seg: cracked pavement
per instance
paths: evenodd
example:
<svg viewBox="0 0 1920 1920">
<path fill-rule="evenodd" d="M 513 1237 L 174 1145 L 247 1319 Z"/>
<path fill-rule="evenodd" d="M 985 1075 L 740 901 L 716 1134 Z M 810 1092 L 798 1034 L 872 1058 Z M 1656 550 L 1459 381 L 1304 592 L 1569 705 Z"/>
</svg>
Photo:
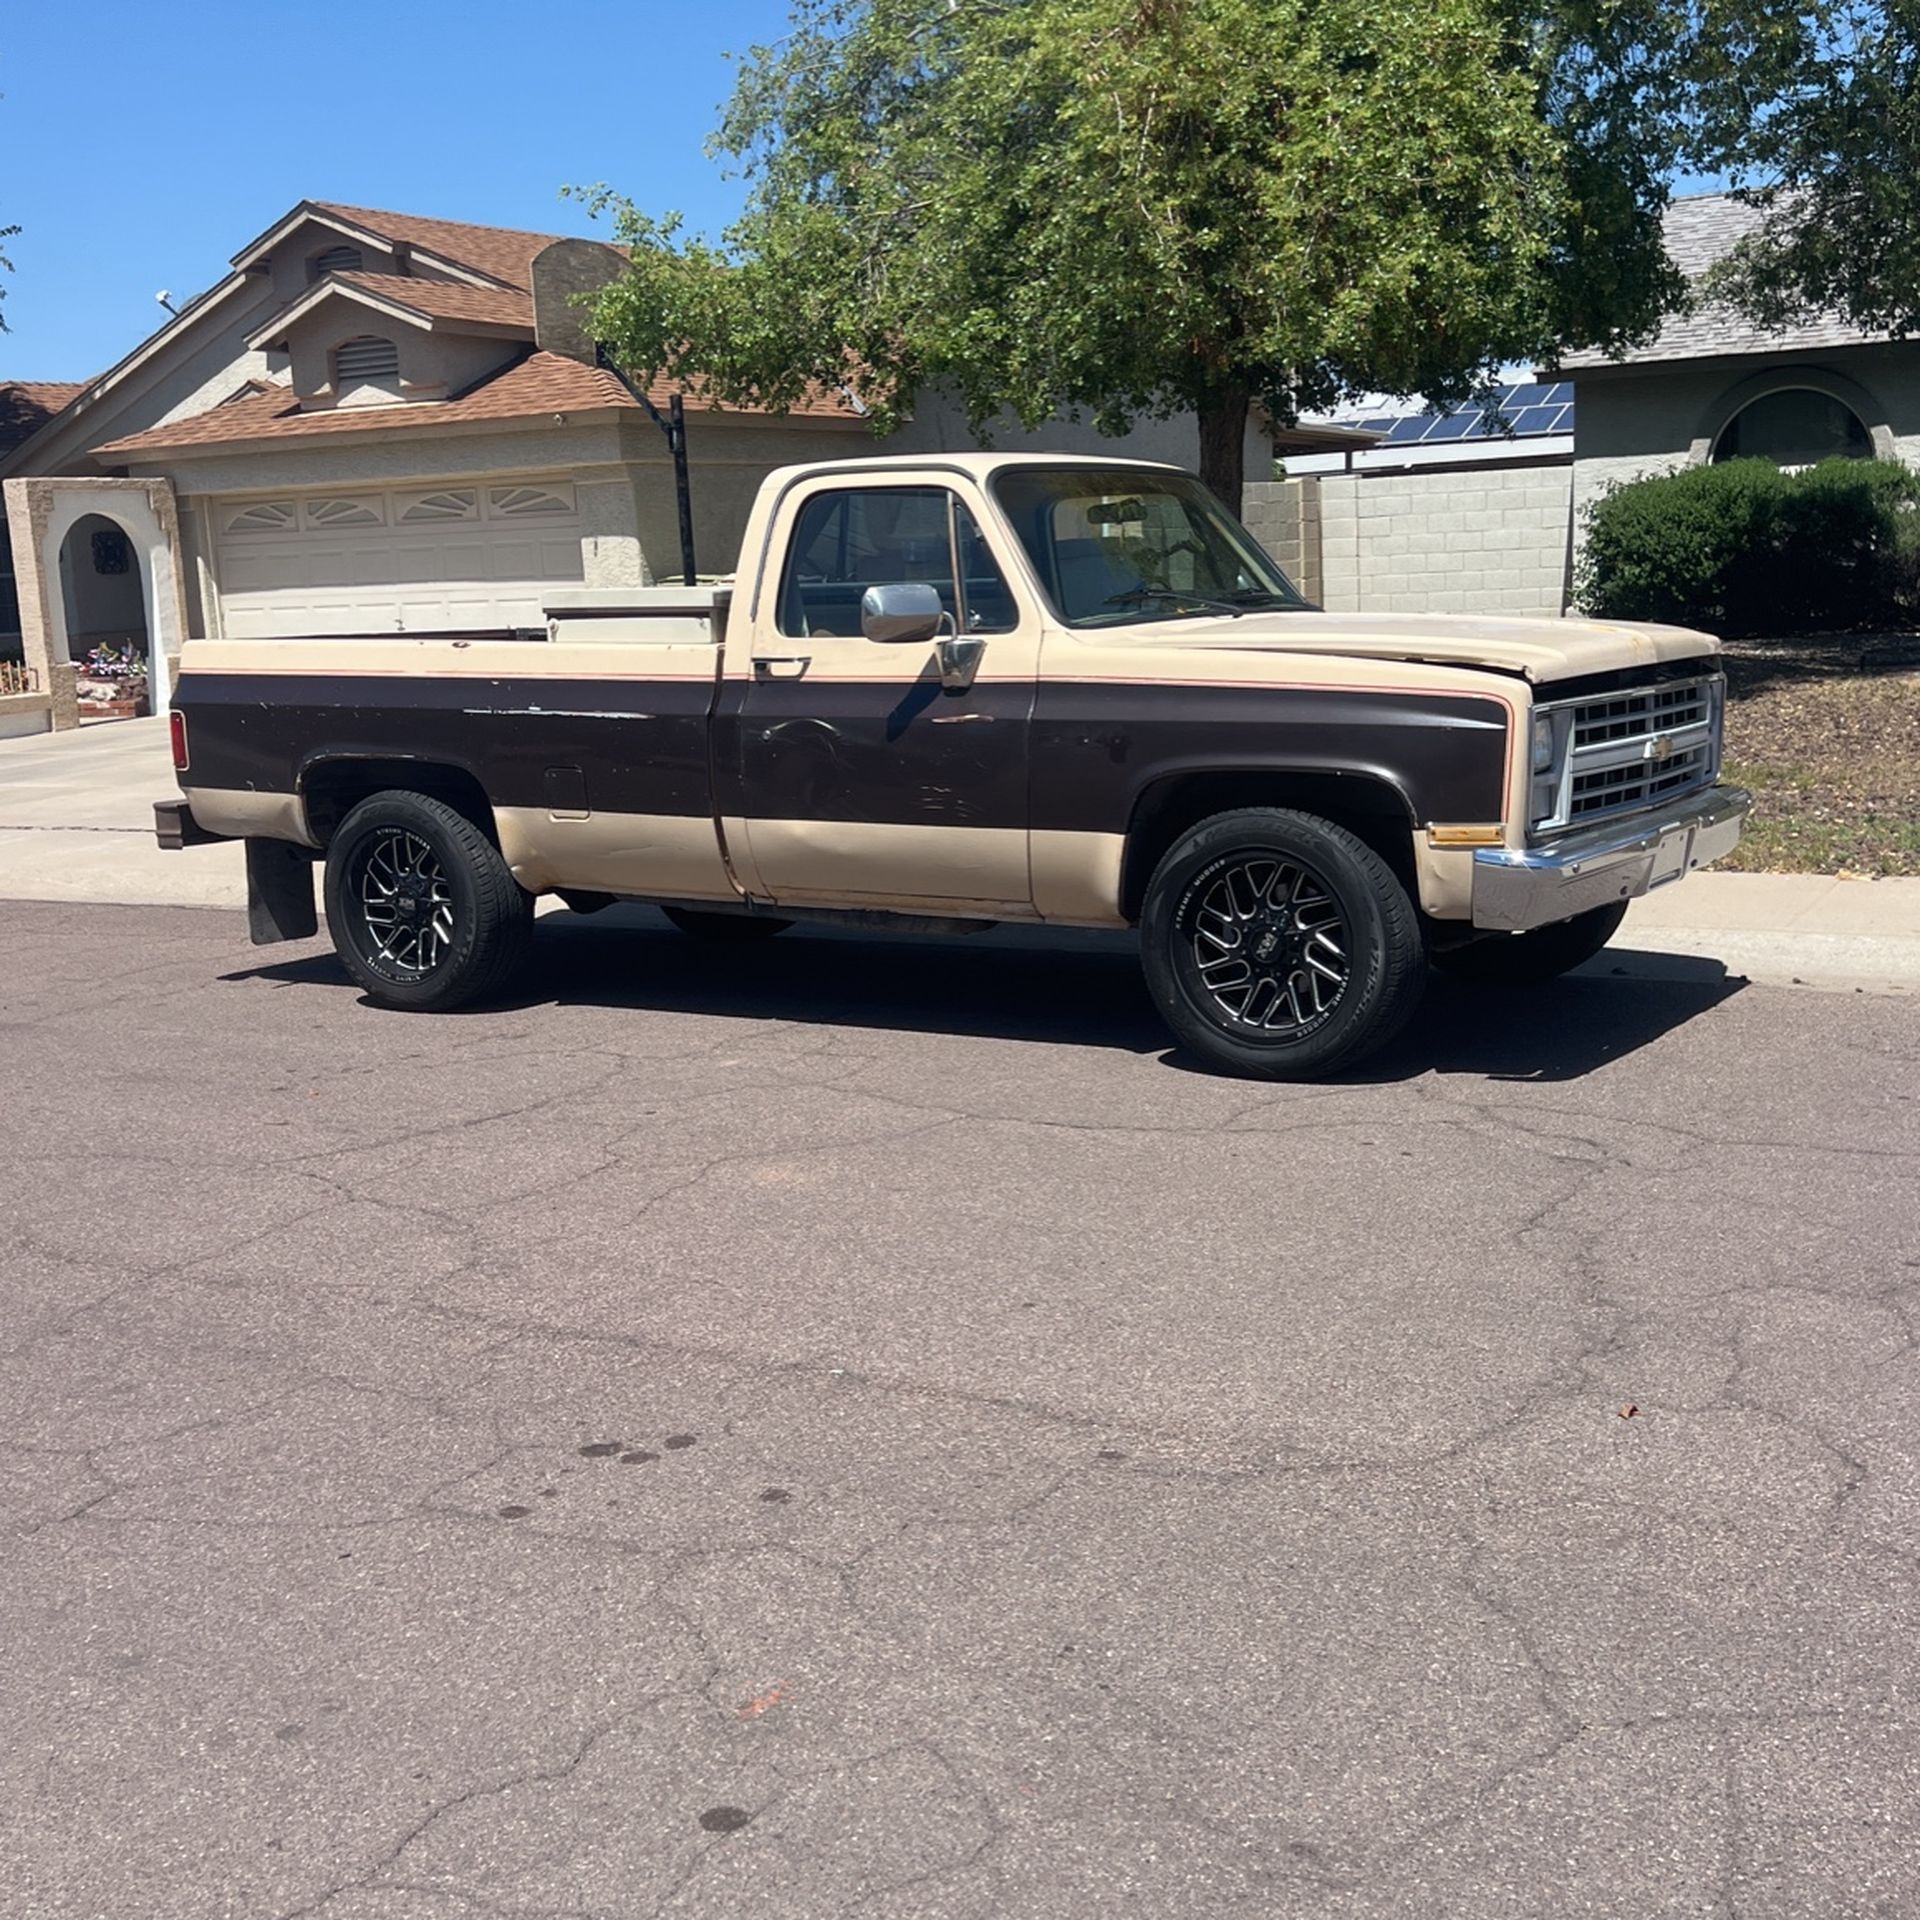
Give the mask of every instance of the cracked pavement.
<svg viewBox="0 0 1920 1920">
<path fill-rule="evenodd" d="M 0 1328 L 0 1914 L 45 1919 L 861 1916 L 866 1920 L 1714 1914 L 1756 1920 L 1920 1913 L 1920 1022 L 1909 1002 L 1685 979 L 1589 978 L 1500 997 L 1440 986 L 1398 1050 L 1338 1085 L 1292 1089 L 1210 1078 L 1167 1055 L 1127 954 L 1102 941 L 869 942 L 810 935 L 738 952 L 562 915 L 541 921 L 527 995 L 505 1010 L 429 1020 L 364 1006 L 321 947 L 252 951 L 231 913 L 8 903 L 0 913 L 7 1165 Z"/>
</svg>

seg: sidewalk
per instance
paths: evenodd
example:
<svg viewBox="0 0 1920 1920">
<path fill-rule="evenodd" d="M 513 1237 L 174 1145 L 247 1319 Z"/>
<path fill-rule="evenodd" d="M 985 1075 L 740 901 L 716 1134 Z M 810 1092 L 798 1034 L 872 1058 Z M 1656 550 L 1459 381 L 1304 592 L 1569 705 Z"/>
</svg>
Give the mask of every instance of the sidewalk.
<svg viewBox="0 0 1920 1920">
<path fill-rule="evenodd" d="M 1612 948 L 1584 971 L 1604 972 L 1606 961 L 1622 951 L 1714 959 L 1759 984 L 1884 993 L 1920 993 L 1920 879 L 1848 879 L 1823 876 L 1708 872 L 1654 892 L 1634 903 Z"/>
<path fill-rule="evenodd" d="M 152 803 L 176 793 L 163 720 L 152 718 L 0 743 L 0 898 L 244 909 L 244 864 L 239 846 L 225 845 L 163 853 L 153 839 Z M 1881 993 L 1920 993 L 1920 879 L 1856 880 L 1810 876 L 1707 872 L 1636 901 L 1612 947 L 1582 971 L 1598 977 L 1697 977 L 1702 960 L 1760 984 Z"/>
</svg>

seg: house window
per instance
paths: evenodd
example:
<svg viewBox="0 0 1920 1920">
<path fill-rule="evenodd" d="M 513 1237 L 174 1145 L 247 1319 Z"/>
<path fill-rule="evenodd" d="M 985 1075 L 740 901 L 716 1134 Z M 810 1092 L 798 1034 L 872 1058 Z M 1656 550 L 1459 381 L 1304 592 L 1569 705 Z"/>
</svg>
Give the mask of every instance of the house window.
<svg viewBox="0 0 1920 1920">
<path fill-rule="evenodd" d="M 1765 458 L 1784 468 L 1806 467 L 1831 458 L 1872 458 L 1871 435 L 1856 414 L 1842 401 L 1814 389 L 1785 389 L 1762 395 L 1740 410 L 1721 432 L 1711 455 L 1715 462 L 1738 458 Z"/>
<path fill-rule="evenodd" d="M 130 560 L 126 535 L 118 528 L 104 528 L 93 531 L 91 538 L 92 565 L 97 575 L 124 575 L 129 572 Z"/>
<path fill-rule="evenodd" d="M 310 259 L 308 264 L 310 281 L 317 281 L 331 274 L 361 271 L 364 264 L 361 249 L 350 245 L 339 245 L 327 249 Z"/>
<path fill-rule="evenodd" d="M 335 350 L 334 358 L 337 387 L 398 380 L 398 349 L 392 340 L 373 336 L 364 336 L 341 343 Z"/>
</svg>

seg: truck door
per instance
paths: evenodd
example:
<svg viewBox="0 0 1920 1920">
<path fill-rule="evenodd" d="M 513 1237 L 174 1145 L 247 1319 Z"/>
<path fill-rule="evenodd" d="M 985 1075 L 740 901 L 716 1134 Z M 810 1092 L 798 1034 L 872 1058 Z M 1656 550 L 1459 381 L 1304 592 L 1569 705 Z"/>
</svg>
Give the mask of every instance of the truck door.
<svg viewBox="0 0 1920 1920">
<path fill-rule="evenodd" d="M 778 508 L 745 648 L 728 646 L 726 707 L 734 709 L 748 888 L 776 902 L 1031 911 L 1026 776 L 1040 634 L 1038 611 L 989 532 L 996 524 L 961 487 L 932 480 L 881 484 L 820 477 L 798 485 Z M 931 587 L 943 612 L 938 636 L 905 641 L 868 637 L 861 614 L 868 587 Z"/>
</svg>

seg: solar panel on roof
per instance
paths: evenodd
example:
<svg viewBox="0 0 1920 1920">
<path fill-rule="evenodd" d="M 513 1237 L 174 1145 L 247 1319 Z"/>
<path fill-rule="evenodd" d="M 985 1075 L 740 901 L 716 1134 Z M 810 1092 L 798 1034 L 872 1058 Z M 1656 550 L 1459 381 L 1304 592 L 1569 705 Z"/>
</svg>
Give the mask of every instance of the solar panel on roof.
<svg viewBox="0 0 1920 1920">
<path fill-rule="evenodd" d="M 1516 385 L 1505 390 L 1501 398 L 1502 411 L 1510 412 L 1547 403 L 1550 388 L 1544 384 L 1535 382 Z"/>
<path fill-rule="evenodd" d="M 1388 436 L 1388 444 L 1405 445 L 1420 441 L 1431 423 L 1429 417 L 1423 414 L 1403 416 L 1394 421 Z"/>
<path fill-rule="evenodd" d="M 1465 413 L 1449 414 L 1431 422 L 1431 429 L 1425 437 L 1427 444 L 1464 439 L 1484 422 L 1484 414 L 1476 408 Z"/>
<path fill-rule="evenodd" d="M 1551 386 L 1547 398 L 1549 403 L 1571 404 L 1575 398 L 1573 382 L 1557 382 Z"/>
<path fill-rule="evenodd" d="M 1562 409 L 1547 405 L 1529 405 L 1519 409 L 1510 416 L 1514 432 L 1519 435 L 1545 434 L 1553 431 Z"/>
</svg>

